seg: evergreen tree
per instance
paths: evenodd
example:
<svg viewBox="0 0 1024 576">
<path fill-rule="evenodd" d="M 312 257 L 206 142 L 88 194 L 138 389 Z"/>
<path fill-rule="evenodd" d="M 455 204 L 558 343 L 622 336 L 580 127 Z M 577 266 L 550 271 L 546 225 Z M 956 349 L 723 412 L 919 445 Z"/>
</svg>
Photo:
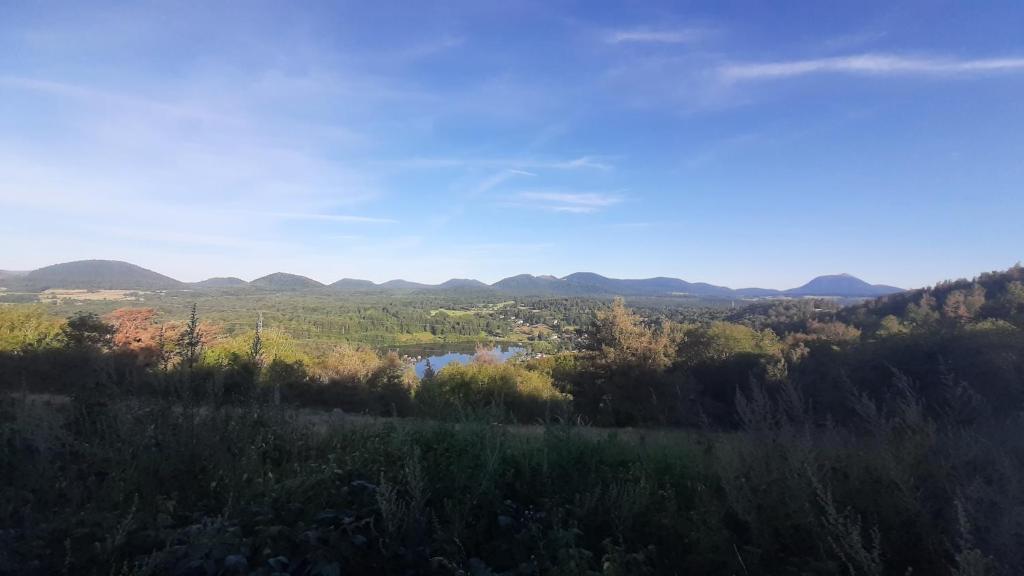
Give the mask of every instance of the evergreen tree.
<svg viewBox="0 0 1024 576">
<path fill-rule="evenodd" d="M 198 320 L 196 304 L 193 303 L 189 320 L 179 338 L 178 345 L 178 352 L 188 369 L 191 370 L 198 360 L 202 350 L 202 343 L 203 335 Z"/>
<path fill-rule="evenodd" d="M 250 358 L 257 367 L 262 366 L 263 360 L 263 343 L 262 339 L 263 329 L 263 317 L 262 312 L 259 315 L 255 333 L 250 348 L 249 354 Z"/>
</svg>

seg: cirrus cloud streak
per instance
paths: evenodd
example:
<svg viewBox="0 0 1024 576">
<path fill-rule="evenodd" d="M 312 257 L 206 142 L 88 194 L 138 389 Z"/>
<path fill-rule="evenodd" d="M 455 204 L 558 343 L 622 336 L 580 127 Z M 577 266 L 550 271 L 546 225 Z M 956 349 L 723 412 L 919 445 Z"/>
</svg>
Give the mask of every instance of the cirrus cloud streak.
<svg viewBox="0 0 1024 576">
<path fill-rule="evenodd" d="M 728 81 L 770 80 L 791 78 L 824 73 L 878 75 L 922 75 L 951 76 L 995 72 L 1008 72 L 1024 70 L 1024 58 L 1009 57 L 1005 58 L 961 59 L 926 57 L 913 57 L 885 54 L 869 54 L 756 63 L 737 63 L 725 65 L 719 68 L 719 77 Z"/>
<path fill-rule="evenodd" d="M 623 201 L 622 195 L 594 192 L 581 193 L 554 191 L 528 191 L 517 194 L 517 198 L 531 206 L 554 212 L 558 212 L 582 214 L 592 213 L 614 205 Z"/>
</svg>

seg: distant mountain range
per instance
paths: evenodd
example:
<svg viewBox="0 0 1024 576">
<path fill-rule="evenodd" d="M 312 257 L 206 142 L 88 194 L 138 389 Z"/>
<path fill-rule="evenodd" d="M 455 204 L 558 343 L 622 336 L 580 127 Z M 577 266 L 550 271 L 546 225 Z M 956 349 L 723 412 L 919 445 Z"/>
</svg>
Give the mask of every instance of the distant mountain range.
<svg viewBox="0 0 1024 576">
<path fill-rule="evenodd" d="M 39 291 L 51 288 L 76 289 L 191 290 L 211 291 L 254 290 L 277 292 L 324 291 L 339 293 L 407 293 L 421 291 L 435 291 L 469 293 L 497 292 L 517 296 L 689 296 L 726 299 L 738 298 L 800 297 L 870 298 L 904 291 L 892 286 L 870 284 L 848 274 L 820 276 L 797 288 L 782 290 L 755 288 L 736 289 L 704 283 L 692 283 L 676 278 L 660 277 L 644 279 L 616 279 L 589 272 L 578 272 L 561 278 L 523 274 L 503 279 L 490 285 L 473 279 L 452 279 L 438 285 L 423 284 L 404 280 L 393 280 L 379 284 L 366 280 L 348 278 L 326 285 L 307 277 L 280 272 L 267 275 L 249 282 L 233 277 L 218 277 L 194 283 L 186 283 L 126 262 L 103 260 L 86 260 L 53 265 L 28 272 L 0 272 L 0 285 L 11 290 Z"/>
</svg>

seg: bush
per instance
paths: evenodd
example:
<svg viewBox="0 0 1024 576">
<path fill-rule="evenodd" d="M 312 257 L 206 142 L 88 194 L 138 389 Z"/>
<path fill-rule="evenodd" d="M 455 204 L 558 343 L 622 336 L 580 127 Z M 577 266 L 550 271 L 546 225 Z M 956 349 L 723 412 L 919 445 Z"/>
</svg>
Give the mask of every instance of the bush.
<svg viewBox="0 0 1024 576">
<path fill-rule="evenodd" d="M 782 345 L 777 336 L 769 329 L 758 331 L 743 325 L 720 322 L 715 322 L 705 327 L 692 327 L 686 330 L 677 352 L 677 363 L 688 366 L 721 362 L 738 355 L 752 355 L 781 357 Z"/>
<path fill-rule="evenodd" d="M 289 362 L 281 359 L 274 359 L 261 371 L 261 386 L 271 390 L 277 388 L 286 392 L 307 385 L 311 378 L 304 362 L 300 361 Z"/>
<path fill-rule="evenodd" d="M 326 408 L 339 408 L 348 412 L 365 413 L 376 415 L 411 415 L 413 406 L 412 395 L 417 383 L 414 370 L 393 352 L 383 356 L 371 348 L 344 345 L 335 347 L 327 357 L 314 369 L 311 377 L 305 375 L 304 366 L 279 364 L 274 370 L 274 377 L 286 380 L 283 398 L 288 401 L 310 406 Z"/>
<path fill-rule="evenodd" d="M 365 383 L 381 363 L 380 355 L 374 348 L 344 344 L 333 347 L 329 353 L 316 365 L 315 374 L 321 381 L 345 384 L 358 384 Z"/>
<path fill-rule="evenodd" d="M 61 330 L 63 323 L 60 319 L 50 316 L 42 306 L 0 305 L 0 352 L 13 352 L 28 349 L 50 348 L 62 345 Z"/>
<path fill-rule="evenodd" d="M 266 366 L 277 360 L 289 363 L 301 362 L 308 366 L 310 358 L 301 350 L 298 342 L 281 329 L 267 328 L 261 332 L 261 359 Z M 222 338 L 206 347 L 204 353 L 204 361 L 213 364 L 226 364 L 232 355 L 245 356 L 251 355 L 252 342 L 255 336 L 255 331 L 250 331 L 227 338 Z M 204 326 L 204 330 L 210 330 Z"/>
<path fill-rule="evenodd" d="M 483 410 L 496 410 L 521 422 L 534 421 L 562 413 L 568 404 L 568 395 L 559 392 L 554 386 L 551 377 L 543 373 L 531 371 L 521 365 L 514 363 L 495 364 L 475 362 L 467 365 L 453 363 L 446 366 L 432 378 L 423 382 L 416 394 L 417 403 L 425 413 L 436 417 L 447 418 Z"/>
</svg>

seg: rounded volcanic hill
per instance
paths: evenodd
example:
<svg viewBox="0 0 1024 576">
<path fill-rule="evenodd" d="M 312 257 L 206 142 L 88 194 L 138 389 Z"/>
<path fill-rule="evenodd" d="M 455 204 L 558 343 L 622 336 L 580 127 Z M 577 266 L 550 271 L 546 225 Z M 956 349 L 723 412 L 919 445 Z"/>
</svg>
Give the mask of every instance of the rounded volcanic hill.
<svg viewBox="0 0 1024 576">
<path fill-rule="evenodd" d="M 37 289 L 60 288 L 70 289 L 113 290 L 174 290 L 186 288 L 185 284 L 172 278 L 127 262 L 110 260 L 83 260 L 51 265 L 31 271 L 22 278 L 27 285 Z"/>
</svg>

